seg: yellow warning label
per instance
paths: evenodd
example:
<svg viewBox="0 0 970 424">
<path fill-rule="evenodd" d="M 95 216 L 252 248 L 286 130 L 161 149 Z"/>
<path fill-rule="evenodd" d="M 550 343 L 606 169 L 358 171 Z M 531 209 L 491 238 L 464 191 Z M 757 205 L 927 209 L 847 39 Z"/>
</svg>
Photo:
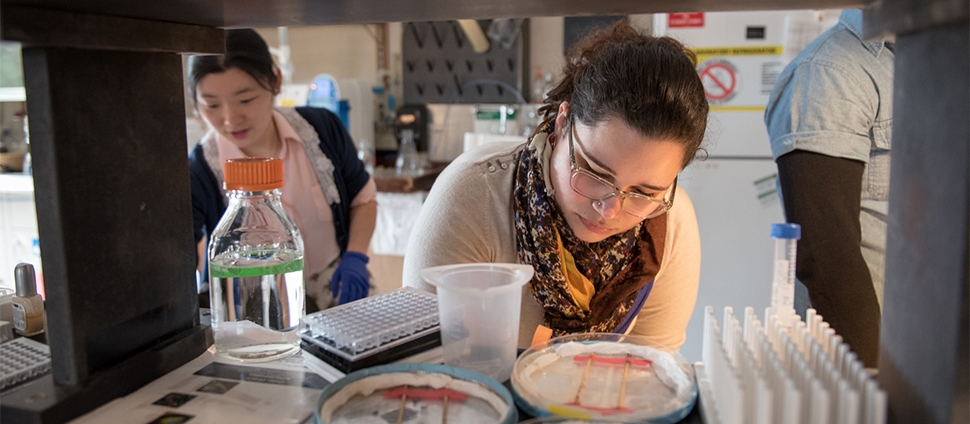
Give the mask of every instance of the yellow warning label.
<svg viewBox="0 0 970 424">
<path fill-rule="evenodd" d="M 737 111 L 741 112 L 748 111 L 752 111 L 756 112 L 759 111 L 763 111 L 767 108 L 764 106 L 717 106 L 711 105 L 709 108 L 710 111 Z"/>
<path fill-rule="evenodd" d="M 748 46 L 726 47 L 715 47 L 695 48 L 689 49 L 694 52 L 697 58 L 697 62 L 700 63 L 711 57 L 728 56 L 775 56 L 783 54 L 783 46 Z"/>
</svg>

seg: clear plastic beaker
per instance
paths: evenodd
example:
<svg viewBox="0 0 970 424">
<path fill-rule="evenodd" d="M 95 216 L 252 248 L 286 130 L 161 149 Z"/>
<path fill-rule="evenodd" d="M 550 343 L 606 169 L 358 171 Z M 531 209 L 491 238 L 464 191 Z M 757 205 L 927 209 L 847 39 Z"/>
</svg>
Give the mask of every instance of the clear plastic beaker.
<svg viewBox="0 0 970 424">
<path fill-rule="evenodd" d="M 533 276 L 533 268 L 529 265 L 493 263 L 478 263 L 441 266 L 422 270 L 421 275 L 428 283 L 437 287 L 439 315 L 444 360 L 445 364 L 479 372 L 501 382 L 509 380 L 516 360 L 522 288 Z"/>
</svg>

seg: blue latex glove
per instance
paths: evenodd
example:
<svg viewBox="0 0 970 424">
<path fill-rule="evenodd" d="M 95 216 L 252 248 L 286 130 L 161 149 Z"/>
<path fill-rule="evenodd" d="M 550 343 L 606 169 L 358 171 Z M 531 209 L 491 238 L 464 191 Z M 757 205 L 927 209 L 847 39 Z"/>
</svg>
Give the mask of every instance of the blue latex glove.
<svg viewBox="0 0 970 424">
<path fill-rule="evenodd" d="M 338 304 L 345 304 L 366 297 L 369 289 L 369 276 L 366 266 L 369 260 L 367 256 L 358 252 L 348 251 L 343 254 L 340 262 L 331 279 L 330 286 L 334 298 L 337 299 L 339 294 Z"/>
</svg>

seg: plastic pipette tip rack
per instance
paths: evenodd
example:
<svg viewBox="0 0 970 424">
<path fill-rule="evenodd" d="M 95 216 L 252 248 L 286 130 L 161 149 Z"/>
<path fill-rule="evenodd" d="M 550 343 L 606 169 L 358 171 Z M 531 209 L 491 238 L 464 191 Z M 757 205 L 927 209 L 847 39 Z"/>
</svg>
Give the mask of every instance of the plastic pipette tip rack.
<svg viewBox="0 0 970 424">
<path fill-rule="evenodd" d="M 746 308 L 742 323 L 734 316 L 732 307 L 724 308 L 723 327 L 719 327 L 712 306 L 707 306 L 705 311 L 702 356 L 703 362 L 695 365 L 704 422 L 712 424 L 752 423 L 807 424 L 841 423 L 858 424 L 883 424 L 887 418 L 887 397 L 847 345 L 814 310 L 809 309 L 804 322 L 790 309 L 778 311 L 766 307 L 764 326 L 751 307 Z M 781 322 L 795 323 L 789 327 Z"/>
<path fill-rule="evenodd" d="M 369 366 L 391 362 L 441 345 L 437 298 L 434 294 L 410 288 L 404 288 L 392 292 L 372 297 L 311 314 L 301 318 L 304 328 L 300 333 L 304 350 L 325 361 L 344 373 Z"/>
</svg>

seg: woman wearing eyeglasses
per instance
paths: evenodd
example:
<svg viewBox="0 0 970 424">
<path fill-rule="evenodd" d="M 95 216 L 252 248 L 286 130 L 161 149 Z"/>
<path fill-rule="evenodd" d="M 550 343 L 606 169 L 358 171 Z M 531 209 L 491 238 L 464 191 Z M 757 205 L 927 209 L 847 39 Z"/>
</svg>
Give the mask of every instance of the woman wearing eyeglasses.
<svg viewBox="0 0 970 424">
<path fill-rule="evenodd" d="M 441 174 L 431 191 L 412 234 L 404 268 L 404 285 L 433 290 L 419 275 L 422 268 L 455 263 L 502 262 L 532 264 L 536 274 L 523 293 L 518 346 L 528 347 L 538 326 L 550 327 L 554 335 L 585 332 L 615 332 L 639 334 L 679 349 L 696 299 L 700 262 L 699 236 L 693 207 L 686 193 L 677 188 L 677 174 L 692 161 L 705 134 L 708 106 L 692 53 L 675 40 L 639 34 L 624 21 L 587 36 L 567 56 L 561 81 L 548 94 L 540 111 L 545 120 L 524 145 L 490 144 L 460 156 Z"/>
</svg>

